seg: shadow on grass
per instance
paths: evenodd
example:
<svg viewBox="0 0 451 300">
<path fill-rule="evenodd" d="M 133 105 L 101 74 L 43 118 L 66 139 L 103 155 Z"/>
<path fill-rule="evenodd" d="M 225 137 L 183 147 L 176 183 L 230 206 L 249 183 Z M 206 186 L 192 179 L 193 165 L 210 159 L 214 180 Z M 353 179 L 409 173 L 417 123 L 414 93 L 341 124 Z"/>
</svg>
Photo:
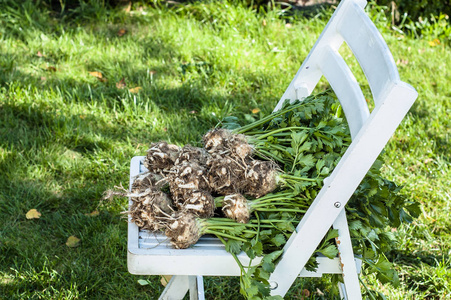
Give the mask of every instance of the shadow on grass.
<svg viewBox="0 0 451 300">
<path fill-rule="evenodd" d="M 60 70 L 42 69 L 41 64 L 55 65 L 71 58 L 59 48 L 45 57 L 38 57 L 34 52 L 20 57 L 12 52 L 0 53 L 0 228 L 7 228 L 0 233 L 0 288 L 7 299 L 40 298 L 69 298 L 108 299 L 128 297 L 135 299 L 155 298 L 162 290 L 158 277 L 152 277 L 152 286 L 142 287 L 135 282 L 140 277 L 129 274 L 126 268 L 126 222 L 120 217 L 127 200 L 117 200 L 100 208 L 98 217 L 89 215 L 98 205 L 104 191 L 122 182 L 128 182 L 129 160 L 136 154 L 139 143 L 147 144 L 139 150 L 142 155 L 150 142 L 171 138 L 175 143 L 199 142 L 201 134 L 216 124 L 222 116 L 234 108 L 242 115 L 245 110 L 250 110 L 251 99 L 263 99 L 258 93 L 263 85 L 273 79 L 268 74 L 241 73 L 248 86 L 221 94 L 213 90 L 215 72 L 224 73 L 229 72 L 210 63 L 188 62 L 178 66 L 161 64 L 150 69 L 156 73 L 151 76 L 147 67 L 131 68 L 127 61 L 117 60 L 108 63 L 115 70 L 106 70 L 104 74 L 108 81 L 102 82 L 92 78 L 74 78 Z M 178 48 L 168 43 L 156 40 L 143 43 L 142 52 L 130 54 L 156 58 L 160 61 L 180 56 Z M 231 287 L 229 279 L 216 280 L 207 292 L 212 298 L 219 294 L 236 300 L 239 295 L 239 285 L 236 277 Z M 84 64 L 88 70 L 105 69 L 101 58 L 91 57 Z M 110 27 L 95 27 L 105 38 L 116 38 L 117 25 Z M 25 215 L 30 208 L 37 208 L 43 214 L 38 220 L 26 220 Z M 38 69 L 36 74 L 44 74 L 45 80 L 25 72 L 19 61 Z M 73 235 L 81 239 L 80 245 L 74 249 L 65 245 L 66 239 Z M 160 75 L 173 77 L 177 84 L 166 87 L 157 80 Z M 45 33 L 60 34 L 53 24 L 37 29 Z M 123 90 L 115 86 L 123 77 L 127 85 Z M 138 94 L 131 93 L 128 89 L 137 86 L 143 87 Z M 269 102 L 277 99 L 264 99 L 263 107 Z M 20 34 L 20 40 L 26 41 L 26 35 Z"/>
<path fill-rule="evenodd" d="M 157 277 L 153 277 L 154 285 L 150 291 L 136 285 L 138 277 L 128 274 L 126 268 L 126 223 L 120 218 L 121 203 L 117 202 L 113 208 L 102 209 L 98 217 L 86 216 L 96 208 L 104 191 L 119 183 L 128 181 L 128 165 L 138 142 L 150 142 L 176 135 L 176 140 L 199 140 L 199 133 L 215 125 L 218 120 L 209 113 L 214 107 L 228 102 L 239 107 L 245 97 L 240 95 L 219 95 L 202 87 L 204 81 L 193 78 L 174 88 L 165 88 L 152 85 L 137 95 L 100 82 L 94 85 L 72 79 L 50 79 L 44 83 L 15 69 L 13 76 L 2 77 L 3 99 L 0 103 L 0 147 L 4 152 L 0 162 L 1 200 L 0 211 L 2 216 L 1 227 L 8 227 L 1 235 L 1 252 L 7 254 L 0 261 L 0 271 L 10 279 L 1 282 L 0 287 L 10 299 L 22 297 L 14 295 L 40 295 L 44 297 L 56 297 L 55 289 L 65 293 L 79 293 L 77 297 L 93 298 L 142 293 L 144 298 L 153 297 L 162 291 Z M 85 108 L 86 113 L 60 107 L 54 107 L 51 100 L 33 101 L 34 97 L 57 90 L 65 106 L 76 104 Z M 133 127 L 142 121 L 141 113 L 146 117 L 152 118 L 153 114 L 166 120 L 167 130 L 150 130 L 146 132 L 141 128 Z M 65 240 L 73 234 L 82 240 L 79 247 L 70 250 L 65 244 Z M 26 220 L 25 213 L 32 208 L 36 208 L 43 214 L 39 220 Z M 105 114 L 111 113 L 111 120 L 100 115 L 97 107 L 103 107 Z M 136 78 L 141 78 L 148 71 L 136 70 Z M 117 161 L 118 167 L 111 168 L 113 161 Z M 238 285 L 234 291 L 238 296 Z M 190 114 L 193 109 L 198 112 Z"/>
<path fill-rule="evenodd" d="M 449 255 L 442 254 L 438 254 L 433 252 L 425 251 L 415 251 L 414 253 L 401 250 L 392 250 L 387 256 L 395 262 L 396 264 L 401 265 L 414 266 L 420 264 L 426 264 L 430 266 L 436 266 L 438 262 L 443 260 L 447 261 L 451 261 Z"/>
</svg>

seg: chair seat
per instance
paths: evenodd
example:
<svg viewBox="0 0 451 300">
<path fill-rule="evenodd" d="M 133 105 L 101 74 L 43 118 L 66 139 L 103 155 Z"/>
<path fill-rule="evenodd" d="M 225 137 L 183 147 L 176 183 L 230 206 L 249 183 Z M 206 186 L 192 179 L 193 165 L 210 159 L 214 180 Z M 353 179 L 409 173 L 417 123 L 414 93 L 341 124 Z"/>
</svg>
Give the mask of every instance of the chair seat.
<svg viewBox="0 0 451 300">
<path fill-rule="evenodd" d="M 165 235 L 160 233 L 149 232 L 145 230 L 141 230 L 133 223 L 129 221 L 128 228 L 128 269 L 131 274 L 142 275 L 191 275 L 214 276 L 240 276 L 241 272 L 239 267 L 232 255 L 226 251 L 223 243 L 214 236 L 208 235 L 201 237 L 197 243 L 188 249 L 174 249 Z M 301 277 L 319 277 L 323 274 L 342 274 L 340 259 L 338 257 L 331 259 L 321 255 L 317 259 L 319 266 L 316 272 L 309 272 L 304 268 L 299 275 Z M 142 163 L 144 156 L 137 156 L 132 159 L 131 166 L 131 181 L 137 175 L 147 171 Z M 250 258 L 243 252 L 237 255 L 243 265 L 246 266 L 251 262 Z M 258 264 L 262 258 L 257 258 L 252 260 L 252 264 Z M 356 265 L 358 270 L 360 270 L 361 260 L 356 259 Z"/>
</svg>

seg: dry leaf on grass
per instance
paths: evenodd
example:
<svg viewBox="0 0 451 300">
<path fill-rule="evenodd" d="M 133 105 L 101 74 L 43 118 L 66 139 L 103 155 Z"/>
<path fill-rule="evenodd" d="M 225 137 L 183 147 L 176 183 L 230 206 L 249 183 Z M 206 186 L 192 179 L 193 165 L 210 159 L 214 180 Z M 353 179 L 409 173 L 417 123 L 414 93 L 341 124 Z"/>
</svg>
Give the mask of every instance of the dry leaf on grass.
<svg viewBox="0 0 451 300">
<path fill-rule="evenodd" d="M 43 55 L 39 50 L 37 53 L 38 58 L 39 57 L 45 57 L 45 55 Z"/>
<path fill-rule="evenodd" d="M 396 61 L 396 65 L 404 65 L 404 66 L 408 64 L 409 63 L 408 59 L 399 59 Z"/>
<path fill-rule="evenodd" d="M 56 67 L 52 66 L 48 66 L 47 69 L 47 71 L 54 72 L 58 71 L 57 70 Z"/>
<path fill-rule="evenodd" d="M 434 47 L 441 44 L 440 40 L 439 39 L 435 39 L 433 40 L 428 42 L 431 47 Z"/>
<path fill-rule="evenodd" d="M 97 78 L 97 79 L 102 82 L 106 82 L 109 81 L 105 78 L 103 76 L 101 72 L 93 71 L 95 72 L 89 72 L 90 75 Z"/>
<path fill-rule="evenodd" d="M 118 82 L 116 83 L 116 87 L 119 89 L 124 89 L 126 87 L 125 78 L 123 78 Z"/>
<path fill-rule="evenodd" d="M 99 215 L 99 211 L 95 210 L 90 213 L 85 213 L 86 216 L 95 217 Z"/>
<path fill-rule="evenodd" d="M 93 71 L 94 72 L 89 72 L 90 75 L 97 78 L 103 78 L 103 76 L 101 72 Z"/>
<path fill-rule="evenodd" d="M 74 236 L 70 236 L 67 240 L 66 242 L 66 246 L 72 248 L 77 247 L 79 245 L 80 241 L 80 239 Z"/>
<path fill-rule="evenodd" d="M 118 30 L 117 34 L 120 38 L 121 37 L 126 34 L 127 30 L 126 32 L 126 29 L 122 28 Z"/>
<path fill-rule="evenodd" d="M 172 275 L 161 275 L 160 283 L 165 287 L 169 282 L 172 277 Z"/>
<path fill-rule="evenodd" d="M 127 13 L 130 13 L 132 4 L 131 0 L 130 2 L 127 2 L 129 3 L 125 6 L 124 7 L 122 10 Z"/>
<path fill-rule="evenodd" d="M 30 209 L 26 214 L 26 218 L 29 219 L 39 219 L 41 215 L 41 213 L 35 209 Z"/>
<path fill-rule="evenodd" d="M 301 293 L 302 296 L 301 299 L 304 299 L 304 297 L 310 297 L 310 293 L 311 294 L 309 290 L 307 289 L 303 289 Z"/>
<path fill-rule="evenodd" d="M 137 87 L 129 89 L 130 92 L 133 93 L 137 93 L 143 88 L 141 87 Z"/>
</svg>

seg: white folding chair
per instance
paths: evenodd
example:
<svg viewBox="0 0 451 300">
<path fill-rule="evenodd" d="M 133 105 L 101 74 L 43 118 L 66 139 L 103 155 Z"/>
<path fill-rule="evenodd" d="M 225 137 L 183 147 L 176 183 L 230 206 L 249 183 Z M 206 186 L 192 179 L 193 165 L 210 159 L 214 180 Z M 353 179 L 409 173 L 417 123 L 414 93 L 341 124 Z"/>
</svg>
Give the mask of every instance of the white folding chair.
<svg viewBox="0 0 451 300">
<path fill-rule="evenodd" d="M 362 299 L 358 276 L 360 261 L 354 257 L 345 211 L 345 205 L 408 111 L 417 97 L 417 92 L 409 85 L 401 81 L 393 58 L 385 42 L 372 22 L 364 12 L 366 0 L 342 0 L 319 38 L 282 97 L 275 110 L 280 108 L 284 100 L 302 99 L 311 93 L 323 75 L 326 78 L 339 99 L 349 124 L 352 138 L 352 143 L 330 176 L 324 181 L 324 185 L 284 248 L 283 254 L 270 278 L 272 289 L 271 294 L 284 296 L 297 277 L 318 277 L 324 274 L 342 274 L 344 283 L 340 285 L 340 292 L 343 299 Z M 212 237 L 202 237 L 195 246 L 188 249 L 180 250 L 172 249 L 164 236 L 151 234 L 139 230 L 135 224 L 129 222 L 128 239 L 128 267 L 130 273 L 145 275 L 174 275 L 159 299 L 182 299 L 189 289 L 191 299 L 204 299 L 202 276 L 240 276 L 240 270 L 233 258 L 225 249 L 220 241 Z M 309 272 L 303 268 L 331 226 L 338 230 L 337 246 L 340 254 L 334 259 L 318 257 L 319 266 L 316 272 Z M 374 108 L 371 113 L 359 85 L 345 61 L 337 51 L 344 41 L 352 51 L 366 76 L 374 101 Z M 131 162 L 130 185 L 135 175 L 145 171 L 141 162 L 144 157 L 134 157 Z M 249 264 L 249 258 L 242 252 L 238 257 L 244 265 Z"/>
</svg>

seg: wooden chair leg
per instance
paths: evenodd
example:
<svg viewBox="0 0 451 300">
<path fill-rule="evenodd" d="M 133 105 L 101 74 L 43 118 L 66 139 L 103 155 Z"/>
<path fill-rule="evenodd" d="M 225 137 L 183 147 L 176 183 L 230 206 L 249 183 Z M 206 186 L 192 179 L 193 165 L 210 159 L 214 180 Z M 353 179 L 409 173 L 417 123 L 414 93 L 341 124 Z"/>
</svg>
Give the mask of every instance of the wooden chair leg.
<svg viewBox="0 0 451 300">
<path fill-rule="evenodd" d="M 333 225 L 333 228 L 338 230 L 339 235 L 336 239 L 337 247 L 339 251 L 339 255 L 343 274 L 343 278 L 344 284 L 339 283 L 339 287 L 341 298 L 347 300 L 347 299 L 358 300 L 362 299 L 356 264 L 353 252 L 351 240 L 348 225 L 346 218 L 345 210 L 342 210 Z"/>
<path fill-rule="evenodd" d="M 190 300 L 205 300 L 204 290 L 203 277 L 204 276 L 189 276 L 189 282 Z"/>
<path fill-rule="evenodd" d="M 182 300 L 186 294 L 189 288 L 189 276 L 181 275 L 174 275 L 170 280 L 166 286 L 162 294 L 160 295 L 159 300 Z"/>
<path fill-rule="evenodd" d="M 171 278 L 163 292 L 160 296 L 158 300 L 182 300 L 188 291 L 189 291 L 190 300 L 205 300 L 204 292 L 203 277 L 199 276 L 176 275 Z"/>
</svg>

